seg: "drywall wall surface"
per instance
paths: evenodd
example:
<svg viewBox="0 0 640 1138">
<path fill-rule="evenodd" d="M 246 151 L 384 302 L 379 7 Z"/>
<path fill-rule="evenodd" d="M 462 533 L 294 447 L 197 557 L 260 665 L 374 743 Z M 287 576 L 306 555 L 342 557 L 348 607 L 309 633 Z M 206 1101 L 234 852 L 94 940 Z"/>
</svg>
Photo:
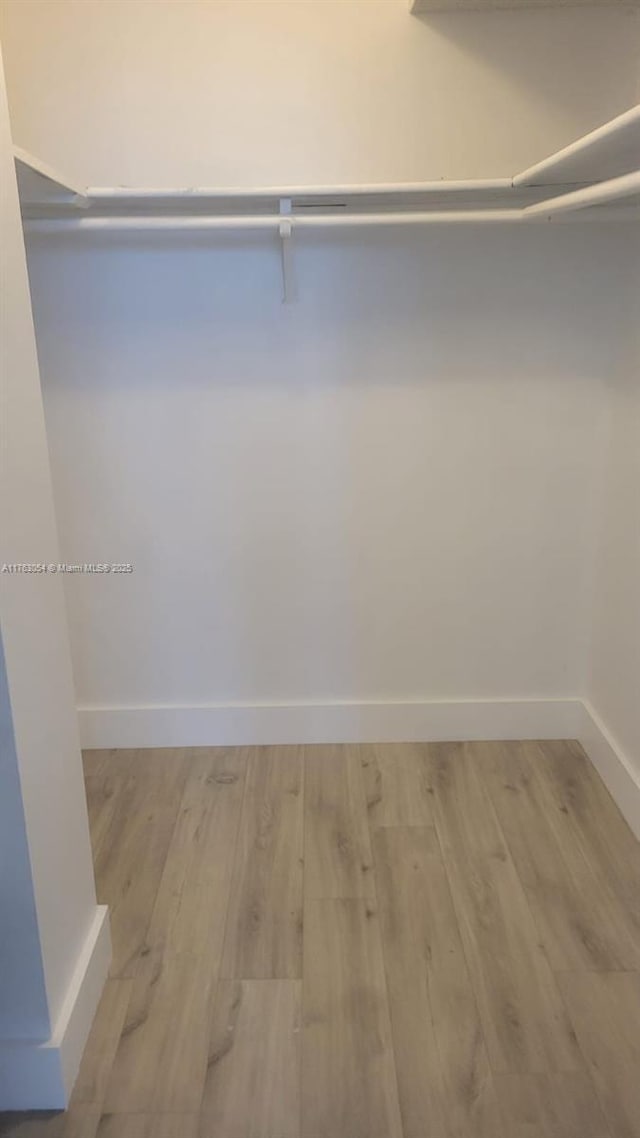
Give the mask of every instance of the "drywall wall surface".
<svg viewBox="0 0 640 1138">
<path fill-rule="evenodd" d="M 0 6 L 0 33 L 5 47 L 15 142 L 85 182 L 94 185 L 307 185 L 512 175 L 636 102 L 640 60 L 640 22 L 637 12 L 604 10 L 551 10 L 410 16 L 406 0 L 5 0 Z"/>
<path fill-rule="evenodd" d="M 79 704 L 130 708 L 268 701 L 560 698 L 585 692 L 597 490 L 606 404 L 603 384 L 622 342 L 618 293 L 626 230 L 542 226 L 533 230 L 433 230 L 423 233 L 331 234 L 294 240 L 300 294 L 294 306 L 281 306 L 279 247 L 271 237 L 34 239 L 29 247 L 61 537 L 66 561 L 133 564 L 133 573 L 70 575 L 65 579 Z M 510 175 L 636 102 L 639 19 L 626 11 L 539 11 L 410 18 L 403 0 L 118 3 L 111 0 L 5 0 L 0 5 L 16 141 L 86 183 L 173 185 L 321 184 Z"/>
<path fill-rule="evenodd" d="M 610 423 L 599 540 L 589 699 L 616 747 L 640 785 L 640 332 L 640 238 L 629 234 L 631 269 L 625 295 L 628 305 L 628 352 L 623 364 L 612 370 L 608 386 Z"/>
<path fill-rule="evenodd" d="M 602 381 L 621 342 L 617 281 L 626 246 L 626 227 L 541 226 L 533 229 L 495 226 L 296 239 L 297 303 L 282 305 L 278 241 L 272 237 L 62 238 L 30 238 L 29 260 L 62 545 L 67 562 L 133 564 L 133 573 L 72 575 L 65 578 L 79 704 L 118 707 L 276 701 L 503 699 L 570 696 L 584 692 L 589 586 L 604 410 Z"/>
<path fill-rule="evenodd" d="M 62 580 L 54 573 L 0 572 L 0 615 L 13 743 L 17 761 L 51 1027 L 58 1018 L 76 963 L 95 914 L 95 895 Z M 0 66 L 0 380 L 2 400 L 0 566 L 60 562 L 49 461 L 24 247 L 3 78 Z M 34 993 L 40 981 L 40 971 L 35 969 Z M 31 952 L 28 931 L 25 953 Z"/>
<path fill-rule="evenodd" d="M 21 792 L 2 646 L 0 640 L 0 904 L 2 915 L 2 934 L 0 938 L 0 1040 L 21 1038 L 47 1040 L 49 1033 L 49 1019 L 38 928 L 25 827 Z"/>
</svg>

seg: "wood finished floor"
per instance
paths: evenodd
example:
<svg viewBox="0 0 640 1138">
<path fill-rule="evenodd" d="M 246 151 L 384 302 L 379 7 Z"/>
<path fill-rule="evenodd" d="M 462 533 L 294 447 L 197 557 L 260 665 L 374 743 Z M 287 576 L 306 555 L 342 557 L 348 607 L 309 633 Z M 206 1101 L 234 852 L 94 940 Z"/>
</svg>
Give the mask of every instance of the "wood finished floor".
<svg viewBox="0 0 640 1138">
<path fill-rule="evenodd" d="M 113 966 L 84 1057 L 70 1111 L 63 1115 L 0 1116 L 0 1133 L 21 1138 L 640 1138 L 640 847 L 577 744 L 532 742 L 89 752 L 84 760 L 99 899 L 111 907 Z"/>
</svg>

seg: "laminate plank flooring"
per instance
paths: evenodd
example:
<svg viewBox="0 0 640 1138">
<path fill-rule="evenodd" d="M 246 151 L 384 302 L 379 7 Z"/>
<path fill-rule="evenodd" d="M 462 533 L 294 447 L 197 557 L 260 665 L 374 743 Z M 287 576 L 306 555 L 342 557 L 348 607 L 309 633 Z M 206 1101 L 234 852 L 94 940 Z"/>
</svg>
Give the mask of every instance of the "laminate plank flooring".
<svg viewBox="0 0 640 1138">
<path fill-rule="evenodd" d="M 592 1082 L 587 1071 L 573 1073 L 495 1076 L 495 1084 L 503 1108 L 506 1135 L 510 1138 L 609 1138 L 610 1132 L 597 1098 Z"/>
<path fill-rule="evenodd" d="M 569 841 L 578 845 L 596 872 L 608 882 L 628 920 L 633 922 L 635 942 L 640 944 L 640 861 L 638 857 L 638 842 L 579 744 L 571 741 L 567 743 L 552 742 L 532 745 L 534 753 L 532 759 L 554 805 L 556 815 L 561 814 Z"/>
<path fill-rule="evenodd" d="M 329 1135 L 343 1135 L 347 1138 L 402 1138 L 395 1066 L 378 916 L 373 902 L 363 899 L 310 899 L 305 904 L 303 1006 L 302 1138 L 325 1138 Z"/>
<path fill-rule="evenodd" d="M 102 779 L 104 797 L 101 809 L 95 805 L 95 788 L 92 795 L 92 827 L 97 836 L 94 848 L 94 857 L 99 901 L 109 906 L 113 952 L 111 975 L 122 978 L 131 977 L 135 974 L 174 828 L 188 771 L 185 751 L 167 750 L 117 753 L 111 758 L 112 770 L 107 768 L 103 759 L 99 762 L 97 779 Z"/>
<path fill-rule="evenodd" d="M 97 1010 L 92 1031 L 86 1046 L 74 1088 L 71 1103 L 73 1107 L 97 1107 L 103 1103 L 113 1064 L 124 1028 L 133 988 L 133 980 L 108 979 Z"/>
<path fill-rule="evenodd" d="M 299 979 L 302 974 L 303 824 L 303 772 L 301 747 L 267 747 L 251 751 L 247 770 L 235 868 L 228 911 L 221 975 L 233 979 Z"/>
<path fill-rule="evenodd" d="M 103 1108 L 108 1113 L 152 1112 L 189 1113 L 199 1111 L 206 1072 L 210 1005 L 215 989 L 215 967 L 207 959 L 186 953 L 176 954 L 153 951 L 143 958 L 135 980 L 127 1014 L 104 1097 Z"/>
<path fill-rule="evenodd" d="M 437 835 L 432 827 L 379 828 L 374 835 L 375 866 L 404 1134 L 404 1138 L 423 1138 L 426 1118 L 442 1138 L 469 1132 L 481 1138 L 500 1138 L 502 1130 L 482 1029 L 458 928 Z"/>
<path fill-rule="evenodd" d="M 373 827 L 390 826 L 423 826 L 432 824 L 433 820 L 430 791 L 421 746 L 417 744 L 377 744 L 348 749 L 359 755 L 367 797 L 367 805 L 370 823 Z"/>
<path fill-rule="evenodd" d="M 191 752 L 188 775 L 145 939 L 145 952 L 158 951 L 206 956 L 217 976 L 222 953 L 226 914 L 235 860 L 235 848 L 243 799 L 248 752 L 242 749 L 213 752 L 195 749 Z"/>
<path fill-rule="evenodd" d="M 305 748 L 305 863 L 304 886 L 305 898 L 340 898 L 376 896 L 363 774 L 360 758 L 355 749 L 317 746 Z"/>
<path fill-rule="evenodd" d="M 602 1108 L 614 1138 L 637 1138 L 640 1130 L 640 975 L 636 973 L 619 973 L 597 974 L 564 973 L 560 978 L 561 989 L 576 1030 L 579 1042 L 588 1064 Z"/>
<path fill-rule="evenodd" d="M 577 743 L 547 742 L 87 752 L 85 774 L 99 899 L 110 904 L 115 956 L 67 1113 L 0 1115 L 0 1136 L 19 1138 L 640 1138 L 640 847 Z"/>
<path fill-rule="evenodd" d="M 64 1113 L 34 1112 L 29 1114 L 0 1116 L 0 1135 L 21 1138 L 120 1138 L 197 1138 L 200 1121 L 198 1114 L 146 1113 L 128 1114 L 106 1114 L 87 1109 L 73 1108 Z"/>
<path fill-rule="evenodd" d="M 96 1138 L 97 1130 L 101 1120 L 101 1115 L 94 1110 L 82 1108 L 72 1108 L 68 1112 L 62 1113 L 45 1112 L 13 1113 L 0 1114 L 0 1134 L 5 1138 Z"/>
<path fill-rule="evenodd" d="M 154 1114 L 104 1115 L 100 1118 L 94 1138 L 197 1138 L 199 1119 L 198 1114 Z"/>
<path fill-rule="evenodd" d="M 472 746 L 440 744 L 429 748 L 425 760 L 429 767 L 436 825 L 450 882 L 463 944 L 474 987 L 492 1068 L 496 1072 L 574 1071 L 582 1064 L 575 1037 L 523 889 L 482 778 L 481 766 Z"/>
<path fill-rule="evenodd" d="M 554 970 L 616 971 L 640 968 L 640 936 L 635 935 L 633 918 L 618 901 L 602 871 L 584 853 L 580 843 L 567 839 L 566 816 L 557 807 L 544 772 L 539 770 L 538 747 L 525 744 L 492 744 L 486 747 L 486 762 L 483 771 L 505 837 L 541 936 L 547 956 Z M 482 762 L 483 745 L 476 745 Z"/>
<path fill-rule="evenodd" d="M 206 1083 L 201 1108 L 201 1138 L 218 1138 L 262 1138 L 266 1134 L 282 1138 L 300 1138 L 300 1056 L 301 982 L 286 980 L 220 980 L 211 1023 Z"/>
</svg>

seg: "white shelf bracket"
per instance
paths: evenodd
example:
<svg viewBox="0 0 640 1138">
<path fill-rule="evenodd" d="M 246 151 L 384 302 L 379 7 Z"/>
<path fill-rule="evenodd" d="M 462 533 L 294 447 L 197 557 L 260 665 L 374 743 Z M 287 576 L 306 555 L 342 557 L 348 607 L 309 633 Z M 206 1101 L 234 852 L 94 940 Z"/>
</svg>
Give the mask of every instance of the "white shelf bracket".
<svg viewBox="0 0 640 1138">
<path fill-rule="evenodd" d="M 281 245 L 283 291 L 283 303 L 291 303 L 295 297 L 295 286 L 292 241 L 292 200 L 288 198 L 281 198 L 279 206 L 279 210 L 281 219 L 279 229 Z"/>
</svg>

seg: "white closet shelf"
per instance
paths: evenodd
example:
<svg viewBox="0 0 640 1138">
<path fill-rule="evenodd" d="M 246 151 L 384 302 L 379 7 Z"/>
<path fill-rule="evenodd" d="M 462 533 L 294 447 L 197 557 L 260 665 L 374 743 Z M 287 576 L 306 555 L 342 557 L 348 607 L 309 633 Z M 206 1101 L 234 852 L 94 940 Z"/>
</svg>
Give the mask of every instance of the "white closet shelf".
<svg viewBox="0 0 640 1138">
<path fill-rule="evenodd" d="M 577 182 L 590 183 L 611 179 L 637 170 L 640 163 L 640 103 L 535 165 L 517 175 L 513 180 L 514 186 L 554 186 Z"/>
<path fill-rule="evenodd" d="M 140 219 L 167 218 L 207 218 L 230 226 L 235 220 L 245 228 L 244 219 L 264 220 L 266 226 L 279 223 L 282 213 L 287 213 L 296 223 L 323 216 L 343 222 L 351 217 L 357 225 L 361 219 L 401 214 L 407 222 L 426 213 L 484 211 L 496 213 L 515 207 L 520 208 L 538 201 L 546 192 L 536 188 L 514 189 L 511 178 L 490 180 L 442 181 L 415 183 L 308 187 L 228 188 L 187 187 L 165 188 L 89 187 L 87 191 L 88 214 L 91 218 L 119 222 L 123 216 Z M 71 219 L 79 215 L 74 202 L 24 202 L 23 214 L 27 222 L 34 218 Z"/>
<path fill-rule="evenodd" d="M 69 204 L 82 208 L 88 204 L 86 187 L 81 186 L 60 172 L 21 148 L 14 146 L 13 149 L 21 206 L 37 208 L 43 206 Z"/>
<path fill-rule="evenodd" d="M 409 10 L 414 15 L 422 15 L 472 11 L 483 12 L 502 10 L 510 10 L 535 9 L 545 5 L 550 7 L 550 0 L 408 0 Z M 640 0 L 555 0 L 556 6 L 563 7 L 583 8 L 598 6 L 618 7 L 622 6 L 633 9 L 639 6 Z"/>
<path fill-rule="evenodd" d="M 640 104 L 512 178 L 456 180 L 415 183 L 239 188 L 184 187 L 180 188 L 81 187 L 17 147 L 15 155 L 25 226 L 41 232 L 62 231 L 200 229 L 276 229 L 284 239 L 296 229 L 465 223 L 502 223 L 553 220 L 635 220 L 640 218 Z"/>
<path fill-rule="evenodd" d="M 247 188 L 224 188 L 184 187 L 175 189 L 159 188 L 93 187 L 87 191 L 95 202 L 110 202 L 121 199 L 146 201 L 152 199 L 160 201 L 177 197 L 193 200 L 204 199 L 272 199 L 277 201 L 283 198 L 323 198 L 339 197 L 358 198 L 371 195 L 425 195 L 444 192 L 456 194 L 466 192 L 493 193 L 512 189 L 512 178 L 495 179 L 437 180 L 426 182 L 396 183 L 379 183 L 312 187 L 302 186 Z"/>
</svg>

